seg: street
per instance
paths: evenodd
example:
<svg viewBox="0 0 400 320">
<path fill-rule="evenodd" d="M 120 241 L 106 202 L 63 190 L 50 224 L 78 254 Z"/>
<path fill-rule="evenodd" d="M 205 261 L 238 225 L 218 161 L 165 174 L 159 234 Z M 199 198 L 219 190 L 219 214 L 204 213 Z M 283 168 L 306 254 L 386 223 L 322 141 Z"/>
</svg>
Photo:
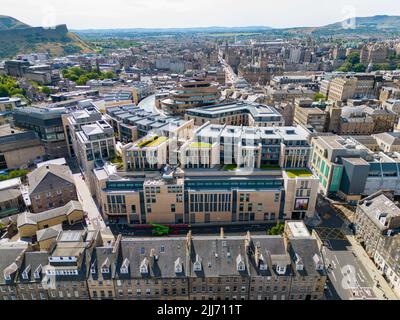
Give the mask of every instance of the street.
<svg viewBox="0 0 400 320">
<path fill-rule="evenodd" d="M 395 296 L 388 286 L 383 284 L 381 289 L 377 287 L 375 279 L 378 275 L 375 265 L 366 255 L 365 251 L 355 240 L 351 230 L 348 227 L 348 222 L 344 220 L 344 217 L 333 209 L 329 202 L 321 197 L 319 197 L 316 210 L 321 219 L 321 223 L 314 228 L 324 245 L 322 252 L 327 270 L 329 280 L 326 292 L 326 298 L 332 300 L 342 299 L 343 300 L 385 299 L 385 296 L 396 300 Z"/>
<path fill-rule="evenodd" d="M 77 173 L 73 175 L 75 182 L 79 199 L 83 207 L 83 209 L 87 214 L 88 219 L 87 224 L 89 230 L 102 230 L 106 228 L 106 225 L 92 197 L 89 191 L 88 187 L 82 177 L 81 173 Z"/>
</svg>

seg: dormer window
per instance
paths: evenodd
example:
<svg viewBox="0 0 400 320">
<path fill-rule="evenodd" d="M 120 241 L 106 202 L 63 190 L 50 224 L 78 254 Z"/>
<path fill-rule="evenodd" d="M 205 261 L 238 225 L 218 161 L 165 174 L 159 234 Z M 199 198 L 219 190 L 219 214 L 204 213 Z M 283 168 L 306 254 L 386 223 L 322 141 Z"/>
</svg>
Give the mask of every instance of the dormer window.
<svg viewBox="0 0 400 320">
<path fill-rule="evenodd" d="M 277 273 L 283 275 L 281 274 L 285 274 L 286 270 L 286 266 L 282 265 L 277 265 L 276 268 Z"/>
<path fill-rule="evenodd" d="M 237 257 L 236 261 L 237 267 L 237 271 L 242 272 L 240 271 L 245 271 L 246 268 L 245 263 L 242 256 L 239 254 Z"/>
<path fill-rule="evenodd" d="M 149 273 L 148 266 L 148 261 L 146 257 L 142 262 L 140 266 L 140 273 L 143 274 L 147 274 Z"/>
<path fill-rule="evenodd" d="M 178 274 L 179 274 L 183 272 L 183 265 L 182 260 L 183 259 L 179 258 L 175 261 L 175 273 Z"/>
<path fill-rule="evenodd" d="M 129 270 L 128 271 L 130 263 L 130 262 L 128 258 L 125 258 L 121 266 L 120 271 L 123 274 L 128 274 Z"/>
<path fill-rule="evenodd" d="M 8 281 L 11 280 L 11 276 L 9 274 L 5 274 L 4 277 L 4 279 Z"/>
<path fill-rule="evenodd" d="M 196 255 L 196 259 L 194 263 L 193 268 L 195 272 L 200 272 L 202 269 L 201 259 L 199 255 Z"/>
<path fill-rule="evenodd" d="M 96 266 L 94 262 L 91 266 L 90 270 L 91 274 L 96 274 Z"/>
<path fill-rule="evenodd" d="M 264 255 L 260 255 L 259 259 L 258 261 L 260 270 L 264 271 L 268 269 L 268 267 L 263 256 Z"/>
<path fill-rule="evenodd" d="M 301 257 L 296 253 L 295 257 L 296 269 L 298 271 L 302 271 L 304 269 L 304 265 L 303 265 Z"/>
<path fill-rule="evenodd" d="M 43 265 L 39 265 L 34 272 L 34 277 L 35 279 L 39 279 L 41 278 L 42 266 Z"/>
<path fill-rule="evenodd" d="M 29 278 L 28 273 L 24 271 L 22 274 L 22 278 L 25 280 L 28 280 Z"/>
<path fill-rule="evenodd" d="M 268 269 L 267 265 L 262 261 L 261 261 L 259 266 L 260 270 L 264 271 Z"/>
<path fill-rule="evenodd" d="M 103 267 L 101 270 L 102 273 L 104 274 L 108 274 L 109 272 L 109 268 L 107 267 Z"/>
<path fill-rule="evenodd" d="M 110 271 L 110 264 L 111 266 L 109 258 L 107 257 L 105 261 L 103 263 L 101 267 L 101 270 L 102 274 L 108 274 Z"/>
<path fill-rule="evenodd" d="M 316 253 L 313 257 L 314 262 L 316 270 L 319 271 L 323 270 L 324 268 L 323 262 L 321 256 L 317 254 Z"/>
</svg>

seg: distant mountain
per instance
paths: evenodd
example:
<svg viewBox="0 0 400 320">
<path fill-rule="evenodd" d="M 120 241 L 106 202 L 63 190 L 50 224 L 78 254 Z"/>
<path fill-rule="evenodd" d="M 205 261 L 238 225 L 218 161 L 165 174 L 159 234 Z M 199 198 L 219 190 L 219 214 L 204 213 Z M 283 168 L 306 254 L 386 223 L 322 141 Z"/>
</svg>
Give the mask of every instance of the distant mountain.
<svg viewBox="0 0 400 320">
<path fill-rule="evenodd" d="M 105 35 L 109 34 L 113 35 L 118 34 L 148 34 L 159 33 L 163 34 L 190 33 L 228 33 L 251 32 L 262 32 L 267 30 L 271 30 L 272 28 L 264 26 L 256 26 L 234 27 L 226 27 L 212 26 L 210 27 L 200 27 L 178 28 L 128 28 L 106 29 L 93 29 L 73 30 L 78 34 L 84 35 L 93 34 L 101 34 Z"/>
<path fill-rule="evenodd" d="M 53 28 L 31 27 L 11 17 L 2 16 L 0 20 L 0 58 L 12 58 L 19 54 L 26 54 L 34 52 L 48 52 L 53 56 L 59 56 L 80 53 L 85 53 L 93 51 L 91 47 L 74 33 L 69 32 L 66 25 L 60 25 Z"/>
<path fill-rule="evenodd" d="M 391 33 L 400 33 L 400 16 L 378 15 L 377 16 L 365 17 L 355 17 L 331 24 L 319 27 L 290 28 L 285 30 L 291 33 L 298 33 L 329 36 L 334 35 L 346 34 L 353 35 L 369 35 L 373 36 L 378 35 L 383 35 Z"/>
<path fill-rule="evenodd" d="M 18 20 L 14 18 L 7 16 L 0 15 L 0 30 L 11 30 L 25 28 L 29 28 L 30 26 L 26 24 L 25 24 Z"/>
<path fill-rule="evenodd" d="M 352 18 L 354 19 L 356 28 L 365 28 L 388 29 L 400 29 L 400 16 L 376 15 L 378 16 L 364 17 L 358 17 Z M 350 19 L 339 22 L 321 27 L 323 29 L 342 29 L 344 25 L 350 24 L 352 19 Z"/>
</svg>

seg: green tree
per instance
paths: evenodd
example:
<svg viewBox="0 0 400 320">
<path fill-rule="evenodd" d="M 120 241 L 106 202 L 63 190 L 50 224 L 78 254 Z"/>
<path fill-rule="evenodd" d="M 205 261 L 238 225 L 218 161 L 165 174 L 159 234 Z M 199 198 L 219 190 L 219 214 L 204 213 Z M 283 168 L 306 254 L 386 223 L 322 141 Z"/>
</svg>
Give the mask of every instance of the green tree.
<svg viewBox="0 0 400 320">
<path fill-rule="evenodd" d="M 40 88 L 40 92 L 44 93 L 47 97 L 48 96 L 51 94 L 51 90 L 50 88 L 46 86 L 43 86 Z"/>
<path fill-rule="evenodd" d="M 326 100 L 326 96 L 324 94 L 320 93 L 316 93 L 314 96 L 314 101 L 318 101 L 322 100 L 324 101 Z"/>
<path fill-rule="evenodd" d="M 275 226 L 268 230 L 267 234 L 270 235 L 282 235 L 284 231 L 284 227 L 285 225 L 284 223 L 280 223 L 278 222 Z"/>
<path fill-rule="evenodd" d="M 77 85 L 86 85 L 86 84 L 90 79 L 85 75 L 81 75 L 83 76 L 80 76 L 78 80 L 76 82 Z"/>
<path fill-rule="evenodd" d="M 353 66 L 353 71 L 356 72 L 365 72 L 366 70 L 366 66 L 360 63 L 358 63 Z"/>
<path fill-rule="evenodd" d="M 389 63 L 383 63 L 381 64 L 375 64 L 373 65 L 373 69 L 374 71 L 383 70 L 390 70 L 392 69 Z"/>
<path fill-rule="evenodd" d="M 348 61 L 351 65 L 355 65 L 359 63 L 360 63 L 360 54 L 358 53 L 354 52 L 350 54 L 346 57 L 347 63 Z"/>
<path fill-rule="evenodd" d="M 352 65 L 350 62 L 346 62 L 337 70 L 343 72 L 348 72 L 352 71 L 353 66 Z"/>
</svg>

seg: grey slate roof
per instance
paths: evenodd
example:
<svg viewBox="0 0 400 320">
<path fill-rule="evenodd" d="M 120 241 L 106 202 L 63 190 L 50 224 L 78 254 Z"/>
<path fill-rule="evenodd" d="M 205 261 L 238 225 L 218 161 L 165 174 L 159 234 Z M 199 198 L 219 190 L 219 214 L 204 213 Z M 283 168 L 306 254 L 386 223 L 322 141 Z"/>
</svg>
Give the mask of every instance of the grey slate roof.
<svg viewBox="0 0 400 320">
<path fill-rule="evenodd" d="M 295 257 L 296 253 L 301 259 L 301 263 L 303 264 L 303 270 L 297 270 L 293 263 L 293 270 L 297 275 L 302 276 L 318 276 L 325 275 L 325 270 L 316 270 L 316 254 L 321 260 L 321 254 L 318 248 L 317 240 L 311 237 L 309 238 L 290 238 L 289 252 L 291 256 L 293 261 L 296 261 Z"/>
<path fill-rule="evenodd" d="M 71 172 L 68 166 L 60 165 L 49 164 L 48 166 L 43 166 L 36 169 L 32 172 L 27 175 L 28 179 L 29 187 L 29 193 L 32 194 L 41 182 L 45 179 L 48 174 L 52 174 L 70 183 L 74 184 L 74 180 Z"/>
<path fill-rule="evenodd" d="M 7 284 L 4 275 L 5 271 L 17 271 L 19 266 L 23 262 L 15 260 L 26 250 L 27 246 L 17 245 L 11 245 L 5 244 L 7 245 L 0 245 L 0 284 Z M 12 279 L 18 274 L 16 272 L 11 275 Z"/>
<path fill-rule="evenodd" d="M 150 277 L 165 278 L 185 277 L 187 270 L 184 262 L 182 273 L 177 275 L 175 272 L 175 263 L 178 258 L 181 258 L 185 263 L 186 259 L 186 238 L 181 237 L 179 238 L 168 238 L 168 240 L 162 238 L 142 239 L 122 239 L 120 246 L 120 254 L 117 265 L 117 278 L 145 278 Z M 127 275 L 121 274 L 120 268 L 126 257 L 129 261 L 129 274 Z M 148 268 L 149 274 L 142 274 L 140 271 L 140 266 L 145 258 L 149 261 Z M 151 256 L 153 252 L 153 258 Z"/>
<path fill-rule="evenodd" d="M 48 264 L 48 252 L 44 251 L 35 251 L 31 252 L 26 252 L 24 256 L 23 262 L 20 268 L 19 267 L 18 280 L 20 282 L 40 282 L 41 278 L 35 280 L 34 274 L 36 270 L 40 271 L 39 275 L 42 276 L 42 268 Z M 28 279 L 23 279 L 23 271 L 27 270 Z"/>
<path fill-rule="evenodd" d="M 38 241 L 44 241 L 53 238 L 57 238 L 60 233 L 62 230 L 62 225 L 60 224 L 49 228 L 43 229 L 36 232 L 37 240 Z"/>
</svg>

